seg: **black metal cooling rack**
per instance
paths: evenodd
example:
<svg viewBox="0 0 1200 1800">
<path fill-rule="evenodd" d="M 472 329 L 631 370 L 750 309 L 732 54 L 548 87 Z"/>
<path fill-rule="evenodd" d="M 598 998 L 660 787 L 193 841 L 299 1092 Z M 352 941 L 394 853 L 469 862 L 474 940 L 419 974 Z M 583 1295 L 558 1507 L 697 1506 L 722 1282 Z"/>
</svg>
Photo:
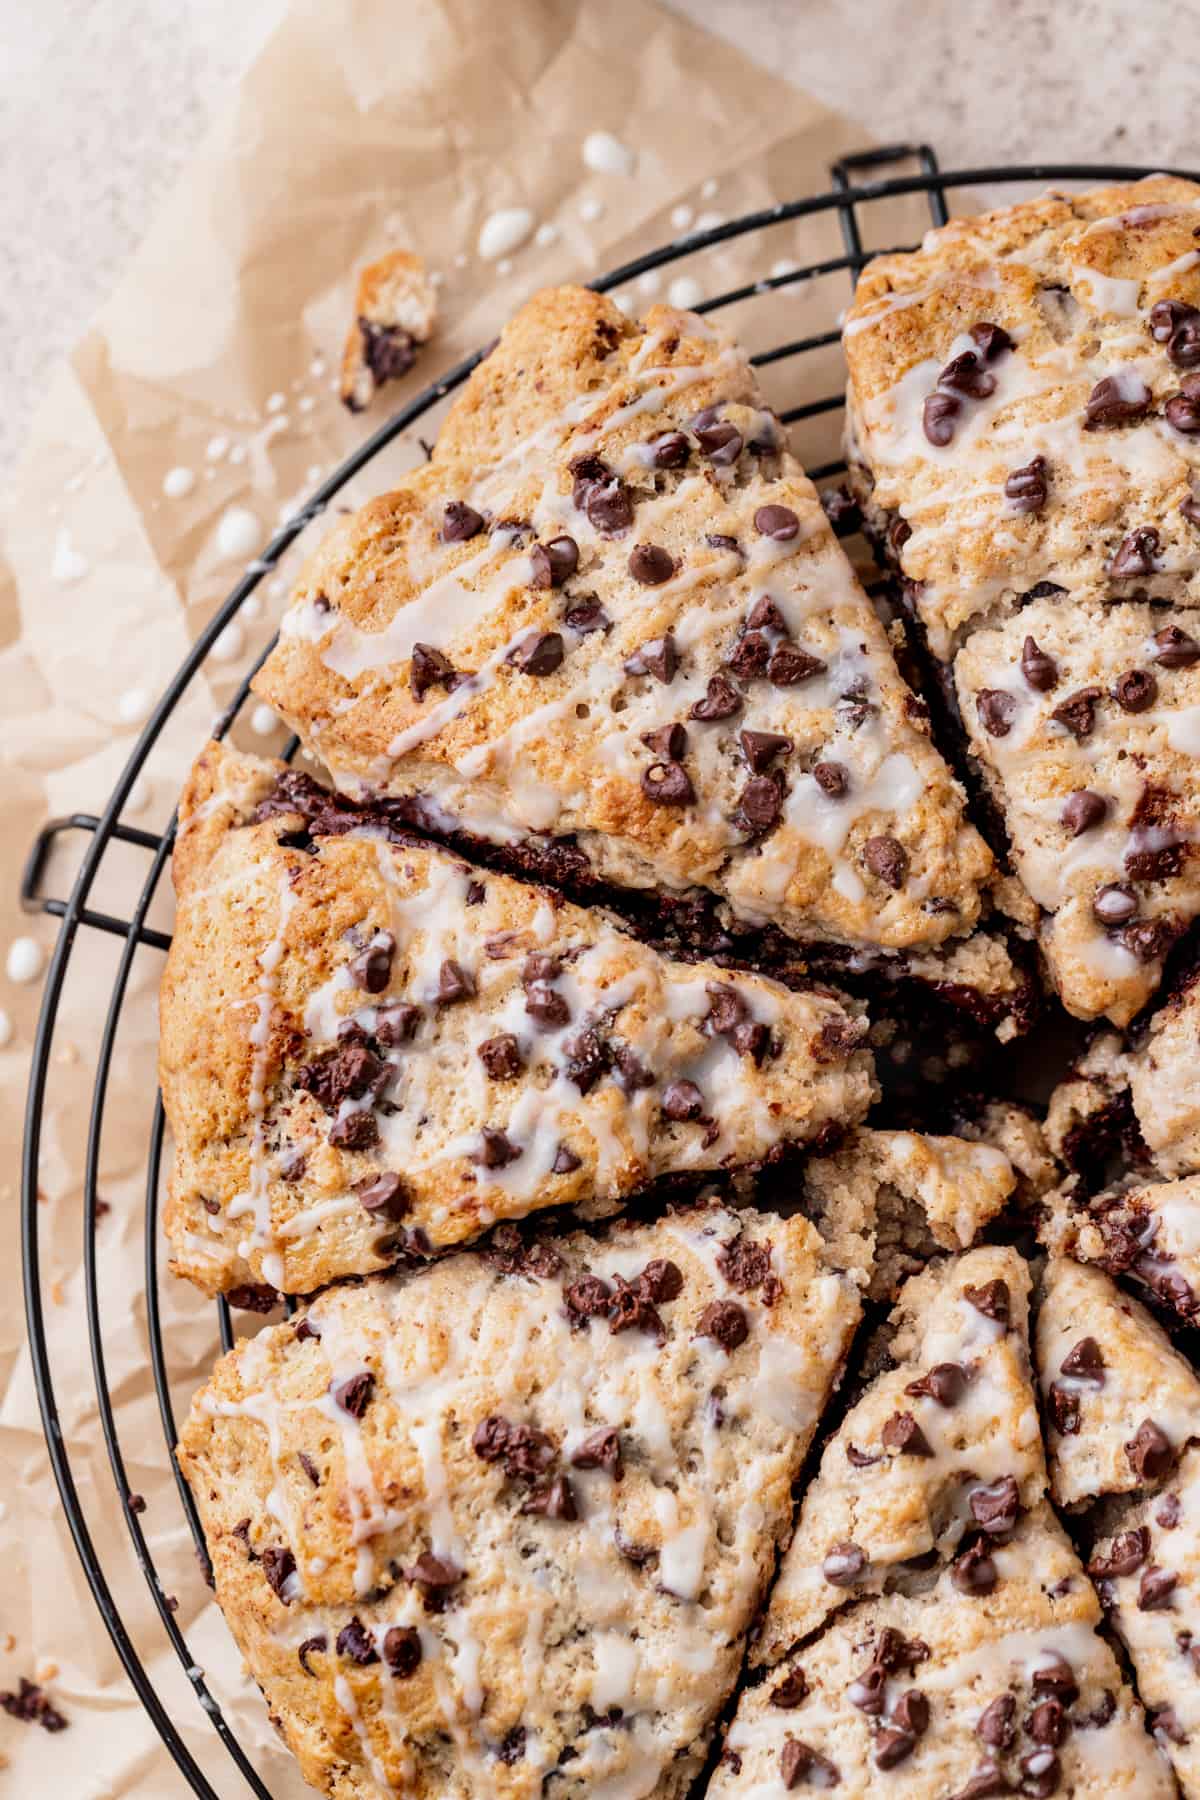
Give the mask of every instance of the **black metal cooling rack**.
<svg viewBox="0 0 1200 1800">
<path fill-rule="evenodd" d="M 55 1366 L 47 1331 L 40 1216 L 44 1107 L 65 982 L 80 932 L 107 933 L 122 943 L 99 1043 L 87 1136 L 82 1227 L 86 1322 L 99 1416 L 116 1489 L 137 1562 L 145 1575 L 165 1638 L 179 1659 L 200 1704 L 251 1794 L 273 1799 L 210 1689 L 152 1555 L 129 1478 L 108 1377 L 96 1244 L 100 1150 L 118 1033 L 137 951 L 165 952 L 171 939 L 146 922 L 173 848 L 174 818 L 161 835 L 122 822 L 132 788 L 171 715 L 188 693 L 218 637 L 268 573 L 354 477 L 461 386 L 484 352 L 477 352 L 395 413 L 315 491 L 307 505 L 284 524 L 209 622 L 154 708 L 101 816 L 77 813 L 47 823 L 31 850 L 22 880 L 21 905 L 63 921 L 49 967 L 32 1058 L 22 1170 L 22 1246 L 28 1333 L 34 1379 L 50 1458 L 67 1522 L 100 1614 L 134 1689 L 190 1786 L 204 1800 L 222 1800 L 186 1743 L 148 1666 L 164 1644 L 126 1622 L 79 1492 L 90 1476 L 68 1442 L 57 1396 Z M 758 232 L 766 266 L 787 222 L 831 215 L 839 226 L 843 253 L 800 267 L 793 266 L 705 299 L 694 310 L 709 313 L 829 277 L 854 279 L 870 256 L 898 246 L 872 242 L 874 225 L 888 204 L 923 196 L 933 226 L 948 222 L 947 195 L 972 190 L 1009 198 L 1020 187 L 1136 179 L 1152 172 L 1133 165 L 1041 164 L 943 172 L 928 145 L 871 149 L 833 164 L 831 190 L 737 218 L 657 247 L 592 284 L 608 293 L 706 249 Z M 161 1320 L 158 1207 L 165 1118 L 157 1101 L 145 1156 L 145 1325 L 165 1449 L 202 1570 L 209 1571 L 207 1551 L 192 1498 L 175 1465 L 176 1421 Z M 117 844 L 148 854 L 150 867 L 128 918 L 100 910 L 90 902 Z M 51 853 L 67 834 L 84 834 L 88 841 L 67 899 L 41 892 Z M 817 354 L 839 344 L 836 316 L 827 330 L 761 350 L 751 359 L 760 367 Z M 839 390 L 780 410 L 789 424 L 837 412 L 844 403 Z M 213 730 L 223 738 L 240 716 L 263 651 Z M 234 1336 L 228 1305 L 216 1302 L 221 1346 L 230 1347 Z M 815 480 L 830 480 L 845 467 L 837 459 L 808 469 Z M 294 738 L 282 753 L 290 758 L 299 746 Z"/>
</svg>

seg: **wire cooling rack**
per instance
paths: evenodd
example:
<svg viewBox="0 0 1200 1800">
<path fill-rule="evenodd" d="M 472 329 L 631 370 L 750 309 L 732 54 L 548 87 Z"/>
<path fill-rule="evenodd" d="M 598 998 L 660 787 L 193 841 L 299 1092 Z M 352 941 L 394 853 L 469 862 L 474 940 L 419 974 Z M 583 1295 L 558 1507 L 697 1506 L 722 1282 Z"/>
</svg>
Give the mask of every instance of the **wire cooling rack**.
<svg viewBox="0 0 1200 1800">
<path fill-rule="evenodd" d="M 313 493 L 307 505 L 284 524 L 207 625 L 155 707 L 100 817 L 79 812 L 46 824 L 31 850 L 22 880 L 21 905 L 62 920 L 48 974 L 32 1058 L 22 1170 L 22 1245 L 28 1333 L 35 1384 L 51 1463 L 67 1521 L 99 1612 L 135 1691 L 191 1788 L 206 1800 L 223 1800 L 186 1743 L 162 1688 L 162 1642 L 142 1606 L 119 1603 L 112 1570 L 119 1546 L 101 1554 L 81 1498 L 96 1474 L 72 1449 L 58 1405 L 55 1358 L 48 1337 L 39 1191 L 48 1150 L 43 1131 L 48 1076 L 61 1020 L 63 990 L 81 932 L 109 934 L 122 943 L 98 1047 L 87 1134 L 82 1229 L 86 1321 L 97 1407 L 120 1507 L 164 1635 L 246 1788 L 262 1800 L 273 1796 L 211 1690 L 152 1553 L 128 1472 L 107 1370 L 115 1347 L 105 1335 L 96 1243 L 101 1142 L 108 1100 L 121 1071 L 114 1054 L 136 953 L 167 951 L 170 936 L 146 922 L 172 852 L 174 818 L 161 835 L 122 822 L 131 790 L 168 720 L 188 695 L 218 636 L 302 533 L 359 473 L 459 388 L 484 352 L 469 357 L 393 415 Z M 916 195 L 934 226 L 948 222 L 948 194 L 970 190 L 1000 201 L 1049 183 L 1088 183 L 1135 179 L 1151 172 L 1141 167 L 1058 164 L 943 172 L 928 145 L 873 149 L 833 164 L 831 190 L 733 219 L 651 251 L 593 283 L 600 291 L 614 291 L 698 253 L 753 234 L 770 275 L 701 300 L 700 313 L 752 304 L 782 289 L 797 291 L 826 277 L 854 279 L 870 255 L 902 246 L 876 241 L 876 223 L 886 205 Z M 157 1222 L 165 1119 L 157 1101 L 145 1150 L 145 1327 L 165 1450 L 202 1570 L 209 1572 L 207 1550 L 191 1495 L 175 1466 L 176 1412 L 161 1319 L 164 1279 Z M 837 219 L 842 253 L 802 267 L 776 264 L 781 226 L 821 215 Z M 846 292 L 839 286 L 827 329 L 757 351 L 752 360 L 761 367 L 800 358 L 825 377 L 840 337 L 835 310 Z M 128 917 L 117 916 L 91 903 L 109 864 L 133 850 L 150 858 L 148 871 Z M 68 834 L 83 834 L 87 844 L 67 899 L 44 894 L 51 855 Z M 842 409 L 841 379 L 831 393 L 780 410 L 792 425 Z M 214 730 L 219 738 L 228 733 L 245 707 L 251 677 L 267 653 L 264 649 Z M 220 1342 L 227 1349 L 235 1339 L 228 1305 L 217 1301 Z M 814 480 L 835 479 L 845 465 L 835 460 L 809 467 Z M 236 1778 L 224 1795 L 246 1791 Z M 294 738 L 283 753 L 290 758 L 299 746 Z"/>
</svg>

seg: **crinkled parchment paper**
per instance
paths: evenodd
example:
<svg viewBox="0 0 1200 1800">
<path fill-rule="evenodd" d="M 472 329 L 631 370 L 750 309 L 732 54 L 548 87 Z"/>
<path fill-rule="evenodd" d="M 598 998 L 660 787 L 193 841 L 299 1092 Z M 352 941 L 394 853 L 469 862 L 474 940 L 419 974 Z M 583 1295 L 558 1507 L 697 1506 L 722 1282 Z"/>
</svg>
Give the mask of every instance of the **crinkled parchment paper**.
<svg viewBox="0 0 1200 1800">
<path fill-rule="evenodd" d="M 0 608 L 0 732 L 4 942 L 30 931 L 49 952 L 54 922 L 25 920 L 16 908 L 17 869 L 46 818 L 101 807 L 136 738 L 135 718 L 158 693 L 237 576 L 246 552 L 230 548 L 229 508 L 251 512 L 259 541 L 395 404 L 492 335 L 521 298 L 546 281 L 589 277 L 677 234 L 672 212 L 734 214 L 828 186 L 827 163 L 857 142 L 855 129 L 646 0 L 408 0 L 316 0 L 295 4 L 260 56 L 103 315 L 50 383 L 4 516 Z M 6 1253 L 0 1266 L 0 1686 L 40 1673 L 71 1726 L 58 1736 L 0 1718 L 0 1792 L 166 1799 L 189 1792 L 125 1679 L 75 1556 L 46 1458 L 23 1329 L 17 1246 L 17 1165 L 23 1098 L 41 985 L 0 989 L 14 1035 L 0 1055 Z M 154 1086 L 158 951 L 138 951 L 115 1043 L 101 1150 L 97 1255 L 102 1337 L 130 1488 L 145 1496 L 144 1529 L 193 1654 L 273 1795 L 301 1790 L 200 1578 L 165 1452 L 148 1366 L 143 1238 L 145 1165 Z M 222 1797 L 246 1792 L 171 1649 L 131 1549 L 105 1453 L 87 1349 L 80 1196 L 96 1055 L 121 943 L 84 928 L 71 960 L 51 1056 L 40 1173 L 43 1286 L 60 1415 L 89 1526 L 127 1627 L 184 1741 Z M 443 278 L 441 329 L 412 374 L 361 418 L 347 416 L 332 389 L 356 266 L 394 244 L 414 246 Z M 187 765 L 278 616 L 285 581 L 278 576 L 185 695 L 131 797 L 127 822 L 161 830 Z M 664 279 L 691 273 L 707 293 L 840 250 L 836 218 L 827 214 L 696 255 Z M 163 1278 L 163 1327 L 177 1412 L 215 1355 L 215 1310 Z M 755 348 L 830 326 L 848 291 L 844 278 L 745 306 L 734 316 Z M 491 210 L 523 205 L 558 236 L 514 251 L 510 267 L 480 261 L 476 239 Z M 148 871 L 146 852 L 122 847 L 106 856 L 92 905 L 123 915 Z M 784 362 L 764 372 L 782 406 L 837 387 L 837 350 L 821 368 Z M 608 129 L 636 154 L 636 175 L 588 172 L 580 151 L 585 134 Z M 365 472 L 342 498 L 358 502 L 423 453 L 412 436 Z M 44 891 L 65 894 L 73 870 L 70 840 L 45 873 Z M 801 451 L 830 454 L 832 424 L 819 421 Z M 162 883 L 149 922 L 170 929 L 170 893 Z M 278 748 L 269 732 L 237 727 L 243 744 Z M 631 306 L 645 305 L 649 286 L 630 285 Z"/>
</svg>

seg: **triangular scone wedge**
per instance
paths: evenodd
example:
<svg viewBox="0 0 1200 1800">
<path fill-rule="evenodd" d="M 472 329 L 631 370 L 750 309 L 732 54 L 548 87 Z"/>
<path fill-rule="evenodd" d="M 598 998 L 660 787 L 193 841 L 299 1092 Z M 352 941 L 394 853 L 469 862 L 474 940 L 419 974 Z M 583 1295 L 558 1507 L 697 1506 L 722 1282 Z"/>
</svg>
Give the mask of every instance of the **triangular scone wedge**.
<svg viewBox="0 0 1200 1800">
<path fill-rule="evenodd" d="M 1048 583 L 1066 606 L 1145 595 L 1175 603 L 1200 600 L 1200 539 L 1191 487 L 1200 471 L 1194 425 L 1195 396 L 1182 392 L 1195 351 L 1200 268 L 1194 260 L 1200 185 L 1170 176 L 1155 177 L 1076 195 L 1049 194 L 929 232 L 918 251 L 878 257 L 863 270 L 843 334 L 851 380 L 847 416 L 851 471 L 872 530 L 895 558 L 936 656 L 946 659 L 979 617 L 1013 613 Z"/>
<path fill-rule="evenodd" d="M 1005 823 L 1016 871 L 1042 914 L 1038 936 L 1052 978 L 1067 1010 L 1084 1019 L 1105 1015 L 1124 1026 L 1155 992 L 1168 951 L 1200 911 L 1200 864 L 1191 847 L 1200 830 L 1200 794 L 1195 775 L 1200 738 L 1200 613 L 1140 605 L 1065 605 L 1060 597 L 1033 601 L 1011 620 L 974 633 L 954 660 L 959 706 L 971 748 Z M 1031 683 L 1031 643 L 1041 660 Z"/>
<path fill-rule="evenodd" d="M 1171 1759 L 1185 1795 L 1200 1796 L 1200 1689 L 1191 1649 L 1200 1632 L 1200 1380 L 1141 1306 L 1125 1297 L 1097 1270 L 1075 1270 L 1051 1263 L 1039 1321 L 1038 1344 L 1042 1383 L 1073 1395 L 1079 1405 L 1068 1404 L 1069 1431 L 1050 1430 L 1048 1441 L 1053 1487 L 1073 1502 L 1094 1501 L 1091 1523 L 1095 1541 L 1088 1567 L 1130 1656 L 1140 1697 L 1152 1713 L 1157 1738 Z M 1085 1329 L 1089 1338 L 1064 1369 L 1068 1341 Z M 1101 1364 L 1103 1386 L 1092 1372 Z"/>
<path fill-rule="evenodd" d="M 212 1292 L 257 1286 L 305 1294 L 337 1278 L 384 1268 L 405 1251 L 465 1242 L 496 1222 L 562 1203 L 600 1214 L 659 1177 L 750 1167 L 863 1116 L 875 1093 L 863 1022 L 825 992 L 797 993 L 761 976 L 670 960 L 616 928 L 603 914 L 569 905 L 549 891 L 478 869 L 375 816 L 339 807 L 305 776 L 210 745 L 198 761 L 182 803 L 176 865 L 178 921 L 161 993 L 161 1078 L 176 1149 L 165 1219 L 177 1270 Z"/>
<path fill-rule="evenodd" d="M 1036 1331 L 1036 1356 L 1046 1416 L 1053 1498 L 1060 1504 L 1074 1510 L 1101 1496 L 1131 1492 L 1144 1484 L 1147 1460 L 1169 1462 L 1193 1437 L 1200 1438 L 1200 1380 L 1144 1307 L 1120 1291 L 1104 1271 L 1063 1258 L 1051 1258 L 1044 1273 Z"/>
<path fill-rule="evenodd" d="M 994 1145 L 958 1137 L 859 1127 L 831 1154 L 809 1156 L 802 1167 L 801 1205 L 831 1245 L 860 1244 L 859 1258 L 873 1262 L 872 1298 L 893 1299 L 901 1284 L 940 1250 L 967 1250 L 1017 1191 L 1020 1175 L 1007 1155 Z M 774 1185 L 789 1189 L 794 1181 L 789 1170 Z"/>
<path fill-rule="evenodd" d="M 309 1783 L 338 1800 L 380 1800 L 395 1790 L 419 1800 L 539 1800 L 543 1794 L 682 1797 L 702 1765 L 712 1724 L 735 1681 L 745 1639 L 791 1519 L 791 1485 L 858 1322 L 867 1269 L 836 1273 L 809 1221 L 709 1207 L 684 1210 L 651 1224 L 448 1257 L 416 1273 L 336 1288 L 319 1297 L 298 1321 L 268 1329 L 224 1358 L 192 1406 L 179 1455 L 205 1525 L 221 1608 Z"/>
<path fill-rule="evenodd" d="M 1017 1520 L 1045 1494 L 1046 1476 L 1028 1359 L 1029 1266 L 1013 1248 L 985 1247 L 931 1266 L 905 1284 L 896 1306 L 888 1352 L 893 1365 L 871 1383 L 824 1450 L 818 1474 L 805 1493 L 793 1542 L 784 1559 L 755 1660 L 771 1662 L 851 1600 L 927 1582 L 930 1568 L 954 1560 L 957 1581 L 977 1584 L 993 1543 L 1010 1535 Z"/>
<path fill-rule="evenodd" d="M 1053 1252 L 1099 1265 L 1113 1275 L 1126 1277 L 1144 1287 L 1158 1302 L 1188 1322 L 1200 1315 L 1200 1176 L 1177 1181 L 1135 1186 L 1125 1181 L 1088 1198 L 1080 1182 L 1069 1182 L 1048 1197 L 1048 1206 L 1038 1234 Z"/>
<path fill-rule="evenodd" d="M 839 1795 L 918 1800 L 976 1800 L 1003 1793 L 1167 1800 L 1176 1791 L 1168 1768 L 1145 1729 L 1145 1719 L 1098 1627 L 1102 1613 L 1096 1596 L 1048 1503 L 1041 1499 L 1018 1520 L 1010 1539 L 989 1551 L 995 1581 L 988 1589 L 963 1592 L 947 1568 L 911 1590 L 866 1599 L 835 1615 L 817 1638 L 781 1656 L 759 1684 L 743 1691 L 708 1793 L 712 1800 L 784 1800 L 789 1792 L 834 1787 Z"/>
<path fill-rule="evenodd" d="M 962 791 L 930 740 L 925 708 L 899 676 L 886 635 L 739 348 L 697 316 L 657 306 L 637 325 L 600 295 L 570 286 L 537 294 L 516 316 L 454 404 L 430 463 L 336 528 L 302 574 L 277 645 L 253 684 L 353 795 L 387 794 L 432 832 L 472 834 L 529 869 L 570 864 L 573 877 L 673 902 L 700 889 L 752 927 L 773 926 L 795 940 L 872 951 L 928 951 L 968 934 L 981 916 L 993 858 L 964 816 Z"/>
</svg>

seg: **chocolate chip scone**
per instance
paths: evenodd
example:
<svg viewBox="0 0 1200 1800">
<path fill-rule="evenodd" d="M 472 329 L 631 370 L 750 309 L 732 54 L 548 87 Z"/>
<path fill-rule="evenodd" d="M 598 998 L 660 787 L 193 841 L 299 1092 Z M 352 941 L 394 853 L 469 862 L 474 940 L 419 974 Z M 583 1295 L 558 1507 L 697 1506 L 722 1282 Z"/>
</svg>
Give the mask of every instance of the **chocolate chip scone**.
<svg viewBox="0 0 1200 1800">
<path fill-rule="evenodd" d="M 336 1278 L 383 1268 L 403 1254 L 468 1240 L 496 1222 L 560 1203 L 599 1215 L 659 1177 L 748 1168 L 861 1119 L 875 1093 L 863 1022 L 826 992 L 794 992 L 765 977 L 666 959 L 598 914 L 569 904 L 553 893 L 471 865 L 382 818 L 344 806 L 292 770 L 210 745 L 198 761 L 184 796 L 174 865 L 179 917 L 161 994 L 161 1079 L 176 1150 L 165 1219 L 177 1269 L 209 1291 L 308 1293 Z"/>
<path fill-rule="evenodd" d="M 1038 1345 L 1042 1381 L 1061 1427 L 1050 1432 L 1048 1440 L 1054 1489 L 1077 1506 L 1093 1504 L 1088 1520 L 1095 1541 L 1088 1567 L 1132 1662 L 1139 1693 L 1151 1713 L 1156 1737 L 1170 1758 L 1185 1796 L 1200 1796 L 1200 1709 L 1192 1644 L 1200 1641 L 1200 1448 L 1200 1381 L 1141 1306 L 1122 1295 L 1102 1273 L 1051 1263 L 1039 1322 Z"/>
<path fill-rule="evenodd" d="M 897 569 L 923 641 L 948 666 L 970 757 L 980 768 L 1018 870 L 1044 921 L 1040 936 L 1053 981 L 1070 1012 L 1127 1023 L 1158 985 L 1165 952 L 1200 910 L 1200 886 L 1193 871 L 1200 646 L 1200 372 L 1200 264 L 1195 245 L 1200 188 L 1162 177 L 1075 197 L 1052 195 L 930 233 L 920 252 L 881 258 L 865 270 L 844 332 L 850 375 L 847 446 L 872 535 Z"/>
<path fill-rule="evenodd" d="M 1108 1646 L 1097 1631 L 1102 1609 L 1045 1496 L 1046 1478 L 1027 1363 L 1028 1272 L 1014 1251 L 980 1251 L 918 1277 L 902 1294 L 890 1348 L 897 1365 L 877 1378 L 828 1445 L 771 1600 L 758 1650 L 759 1681 L 742 1692 L 709 1793 L 714 1796 L 753 1795 L 765 1800 L 812 1788 L 936 1800 L 978 1800 L 992 1794 L 1169 1796 L 1174 1786 Z"/>
<path fill-rule="evenodd" d="M 429 464 L 336 528 L 303 572 L 275 649 L 254 683 L 354 797 L 388 796 L 426 831 L 484 846 L 511 865 L 671 910 L 699 897 L 713 910 L 712 931 L 773 929 L 801 945 L 891 958 L 949 962 L 946 987 L 984 982 L 1000 1016 L 1017 1009 L 1024 987 L 999 939 L 991 960 L 956 962 L 990 903 L 991 855 L 964 815 L 962 791 L 930 740 L 926 708 L 899 675 L 887 637 L 738 348 L 696 316 L 657 306 L 636 326 L 600 295 L 569 287 L 537 295 L 513 320 L 454 405 Z"/>
<path fill-rule="evenodd" d="M 1044 1243 L 1057 1255 L 1069 1255 L 1141 1285 L 1161 1305 L 1187 1323 L 1200 1316 L 1200 1178 L 1142 1185 L 1129 1176 L 1090 1196 L 1080 1181 L 1069 1181 L 1051 1195 L 1038 1231 Z"/>
<path fill-rule="evenodd" d="M 958 1581 L 968 1589 L 987 1566 L 989 1540 L 1010 1531 L 1018 1516 L 1044 1496 L 1046 1479 L 1028 1360 L 1029 1269 L 1017 1250 L 994 1245 L 932 1264 L 905 1284 L 894 1311 L 886 1351 L 889 1368 L 866 1389 L 822 1454 L 820 1469 L 804 1496 L 794 1540 L 784 1560 L 755 1659 L 768 1662 L 821 1625 L 849 1599 L 889 1591 L 914 1573 L 953 1559 Z"/>
<path fill-rule="evenodd" d="M 1144 1307 L 1118 1289 L 1106 1272 L 1065 1258 L 1051 1258 L 1042 1280 L 1036 1334 L 1036 1356 L 1045 1408 L 1054 1500 L 1073 1509 L 1101 1495 L 1134 1491 L 1145 1478 L 1147 1460 L 1173 1459 L 1192 1437 L 1200 1437 L 1200 1380 Z"/>
<path fill-rule="evenodd" d="M 1200 366 L 1200 262 L 1197 252 L 1200 189 L 1188 181 L 1161 176 L 1078 195 L 1051 194 L 930 232 L 918 252 L 880 257 L 864 269 L 845 326 L 851 473 L 876 535 L 888 542 L 935 655 L 947 661 L 973 622 L 1015 614 L 1044 583 L 1077 602 L 1121 600 L 1140 593 L 1175 604 L 1200 604 L 1200 502 L 1191 489 L 1200 466 L 1200 395 L 1191 372 Z"/>
<path fill-rule="evenodd" d="M 1150 1020 L 1146 1032 L 1123 1059 L 1121 1072 L 1129 1087 L 1130 1101 L 1142 1138 L 1159 1172 L 1170 1177 L 1200 1173 L 1200 983 L 1194 970 Z"/>
<path fill-rule="evenodd" d="M 837 1272 L 810 1222 L 706 1206 L 596 1238 L 541 1239 L 492 1257 L 460 1252 L 416 1273 L 330 1289 L 293 1322 L 268 1329 L 224 1358 L 193 1404 L 179 1454 L 208 1535 L 218 1598 L 249 1667 L 308 1781 L 336 1800 L 379 1800 L 395 1791 L 429 1800 L 583 1800 L 583 1796 L 682 1796 L 702 1765 L 711 1726 L 736 1677 L 745 1638 L 791 1518 L 791 1486 L 858 1319 L 868 1268 Z"/>
</svg>

